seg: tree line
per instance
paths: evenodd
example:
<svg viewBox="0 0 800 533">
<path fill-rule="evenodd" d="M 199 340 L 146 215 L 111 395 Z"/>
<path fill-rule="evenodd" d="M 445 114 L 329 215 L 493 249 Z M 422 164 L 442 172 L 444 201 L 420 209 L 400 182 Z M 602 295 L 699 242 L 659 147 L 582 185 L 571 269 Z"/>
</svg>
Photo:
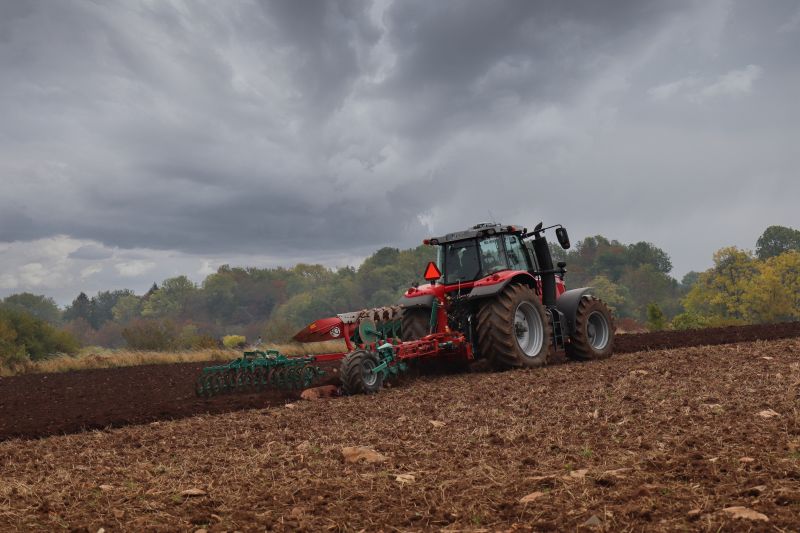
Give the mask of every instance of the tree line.
<svg viewBox="0 0 800 533">
<path fill-rule="evenodd" d="M 197 285 L 184 275 L 166 279 L 139 296 L 130 290 L 99 291 L 94 297 L 81 293 L 63 310 L 49 297 L 28 293 L 14 294 L 0 301 L 0 356 L 4 360 L 45 357 L 54 353 L 75 353 L 79 344 L 152 350 L 191 349 L 217 346 L 222 335 L 243 335 L 248 339 L 262 337 L 271 342 L 283 342 L 306 323 L 341 312 L 393 304 L 411 283 L 420 279 L 425 264 L 434 258 L 435 247 L 422 246 L 410 249 L 381 248 L 357 267 L 331 269 L 321 265 L 299 264 L 291 268 L 247 268 L 224 265 Z M 623 324 L 646 324 L 650 329 L 695 327 L 792 320 L 800 320 L 800 230 L 772 225 L 757 240 L 755 253 L 729 246 L 714 253 L 714 266 L 705 272 L 689 272 L 680 281 L 671 276 L 672 263 L 667 252 L 648 242 L 625 244 L 599 235 L 583 239 L 568 251 L 552 246 L 553 259 L 567 261 L 567 287 L 591 286 L 612 308 Z"/>
</svg>

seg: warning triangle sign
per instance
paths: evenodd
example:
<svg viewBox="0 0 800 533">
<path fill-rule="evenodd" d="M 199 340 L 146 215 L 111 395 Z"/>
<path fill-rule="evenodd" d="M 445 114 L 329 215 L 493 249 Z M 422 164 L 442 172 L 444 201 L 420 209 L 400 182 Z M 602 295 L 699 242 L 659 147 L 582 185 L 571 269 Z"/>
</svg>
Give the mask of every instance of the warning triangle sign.
<svg viewBox="0 0 800 533">
<path fill-rule="evenodd" d="M 441 276 L 441 272 L 437 266 L 434 262 L 429 262 L 425 270 L 424 279 L 428 281 L 438 280 Z"/>
</svg>

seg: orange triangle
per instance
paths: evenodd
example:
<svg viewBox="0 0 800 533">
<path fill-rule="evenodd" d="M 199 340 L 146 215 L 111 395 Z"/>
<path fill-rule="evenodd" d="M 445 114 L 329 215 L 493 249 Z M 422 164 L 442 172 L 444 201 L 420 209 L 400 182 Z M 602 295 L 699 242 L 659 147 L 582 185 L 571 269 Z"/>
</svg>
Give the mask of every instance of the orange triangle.
<svg viewBox="0 0 800 533">
<path fill-rule="evenodd" d="M 441 276 L 441 273 L 437 266 L 434 262 L 429 262 L 425 270 L 424 279 L 428 281 L 438 280 Z"/>
</svg>

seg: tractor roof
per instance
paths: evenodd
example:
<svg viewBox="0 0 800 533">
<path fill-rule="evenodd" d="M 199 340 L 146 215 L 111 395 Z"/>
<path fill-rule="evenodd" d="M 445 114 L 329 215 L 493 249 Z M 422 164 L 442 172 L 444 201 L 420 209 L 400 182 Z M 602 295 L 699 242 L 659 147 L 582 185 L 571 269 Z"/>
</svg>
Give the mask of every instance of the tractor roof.
<svg viewBox="0 0 800 533">
<path fill-rule="evenodd" d="M 450 233 L 440 237 L 426 239 L 425 244 L 437 245 L 480 237 L 488 235 L 511 233 L 522 233 L 528 230 L 524 227 L 517 225 L 507 225 L 495 223 L 480 223 L 466 230 Z"/>
</svg>

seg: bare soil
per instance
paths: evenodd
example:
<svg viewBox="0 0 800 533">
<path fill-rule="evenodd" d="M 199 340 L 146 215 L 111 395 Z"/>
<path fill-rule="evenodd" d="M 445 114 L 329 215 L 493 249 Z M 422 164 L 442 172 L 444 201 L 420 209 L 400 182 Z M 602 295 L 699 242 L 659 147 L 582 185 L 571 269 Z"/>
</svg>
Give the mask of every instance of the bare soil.
<svg viewBox="0 0 800 533">
<path fill-rule="evenodd" d="M 299 398 L 300 391 L 273 391 L 256 394 L 225 395 L 209 399 L 197 398 L 194 391 L 195 381 L 203 367 L 213 363 L 203 362 L 87 370 L 63 373 L 22 375 L 0 379 L 0 441 L 11 438 L 32 438 L 179 418 L 201 414 L 210 414 L 279 405 Z M 800 336 L 800 322 L 779 324 L 621 335 L 617 336 L 615 350 L 617 354 L 673 347 L 707 345 L 762 339 L 776 339 Z M 331 377 L 338 364 L 325 367 Z"/>
<path fill-rule="evenodd" d="M 154 531 L 264 531 L 452 530 L 505 531 L 800 531 L 800 339 L 790 339 L 621 354 L 607 360 L 508 372 L 425 377 L 374 395 L 308 402 L 34 440 L 9 440 L 0 444 L 0 530 Z M 354 446 L 366 446 L 386 458 L 376 463 L 346 463 L 342 449 Z"/>
</svg>

